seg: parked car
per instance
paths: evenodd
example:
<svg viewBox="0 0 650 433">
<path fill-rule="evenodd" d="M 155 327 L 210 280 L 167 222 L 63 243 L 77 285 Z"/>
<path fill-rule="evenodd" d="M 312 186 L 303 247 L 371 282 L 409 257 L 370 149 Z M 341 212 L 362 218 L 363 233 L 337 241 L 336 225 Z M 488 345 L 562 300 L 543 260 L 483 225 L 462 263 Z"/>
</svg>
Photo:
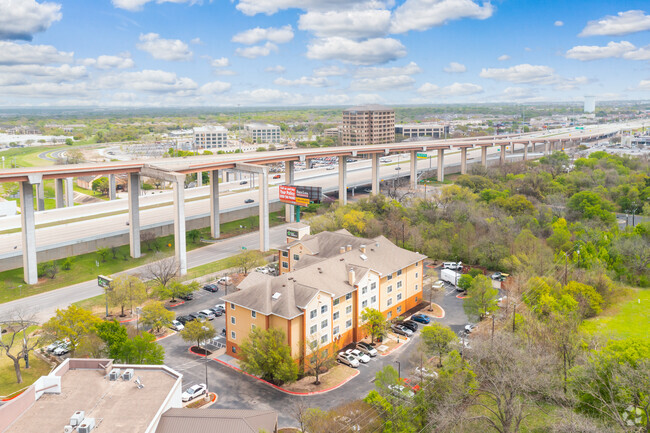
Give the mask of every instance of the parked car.
<svg viewBox="0 0 650 433">
<path fill-rule="evenodd" d="M 49 353 L 51 353 L 56 349 L 67 342 L 68 341 L 62 340 L 59 340 L 55 341 L 46 347 L 46 351 Z"/>
<path fill-rule="evenodd" d="M 391 394 L 397 397 L 402 398 L 406 398 L 411 399 L 415 396 L 415 392 L 403 385 L 397 384 L 388 385 L 388 389 Z"/>
<path fill-rule="evenodd" d="M 438 290 L 444 288 L 444 281 L 440 280 L 439 280 L 434 283 L 433 282 L 432 288 Z"/>
<path fill-rule="evenodd" d="M 414 376 L 417 378 L 434 379 L 438 378 L 438 373 L 434 371 L 428 370 L 428 369 L 424 367 L 420 368 L 421 367 L 416 367 Z"/>
<path fill-rule="evenodd" d="M 232 281 L 230 277 L 222 277 L 217 280 L 217 284 L 226 285 L 228 285 L 232 283 Z"/>
<path fill-rule="evenodd" d="M 417 331 L 419 327 L 417 323 L 415 321 L 411 320 L 406 320 L 396 323 L 407 328 L 414 332 L 416 332 Z"/>
<path fill-rule="evenodd" d="M 216 304 L 215 307 L 216 309 L 221 311 L 223 311 L 221 312 L 225 314 L 225 304 L 221 303 L 222 304 Z"/>
<path fill-rule="evenodd" d="M 444 269 L 457 270 L 462 269 L 462 262 L 443 262 L 443 264 L 442 268 Z"/>
<path fill-rule="evenodd" d="M 197 397 L 198 397 L 207 393 L 207 386 L 204 384 L 198 384 L 189 388 L 184 392 L 182 394 L 182 401 L 185 402 L 192 400 Z"/>
<path fill-rule="evenodd" d="M 377 351 L 373 346 L 368 343 L 364 342 L 358 342 L 356 346 L 357 349 L 366 354 L 372 357 L 373 357 L 377 356 L 378 352 Z"/>
<path fill-rule="evenodd" d="M 175 319 L 183 325 L 187 324 L 186 323 L 191 321 L 195 319 L 191 317 L 186 315 L 184 316 L 179 316 Z"/>
<path fill-rule="evenodd" d="M 213 320 L 215 317 L 214 313 L 210 310 L 209 309 L 205 309 L 198 312 L 202 319 Z"/>
<path fill-rule="evenodd" d="M 184 295 L 179 296 L 179 298 L 186 301 L 190 301 L 194 299 L 193 293 L 189 293 Z"/>
<path fill-rule="evenodd" d="M 254 201 L 255 200 L 248 198 L 250 199 L 247 199 L 243 202 L 248 203 L 253 203 Z"/>
<path fill-rule="evenodd" d="M 360 362 L 365 364 L 369 362 L 370 360 L 370 356 L 356 349 L 348 349 L 345 353 L 353 356 Z"/>
<path fill-rule="evenodd" d="M 395 333 L 404 336 L 409 337 L 413 335 L 413 332 L 409 329 L 405 327 L 398 324 L 396 324 L 391 326 L 391 330 Z"/>
<path fill-rule="evenodd" d="M 411 320 L 424 324 L 429 324 L 431 321 L 430 317 L 423 314 L 415 314 L 411 316 Z"/>
<path fill-rule="evenodd" d="M 337 362 L 344 364 L 350 366 L 348 367 L 356 368 L 359 366 L 359 362 L 356 358 L 351 355 L 342 352 L 338 354 L 337 358 Z"/>
<path fill-rule="evenodd" d="M 172 330 L 176 331 L 180 331 L 184 329 L 184 325 L 178 320 L 172 320 L 170 326 L 169 326 Z"/>
<path fill-rule="evenodd" d="M 52 354 L 56 356 L 61 356 L 70 352 L 70 344 L 66 342 L 62 342 L 61 344 L 52 351 Z"/>
<path fill-rule="evenodd" d="M 203 317 L 197 312 L 193 313 L 190 313 L 188 316 L 192 318 L 192 320 L 203 319 Z"/>
<path fill-rule="evenodd" d="M 468 334 L 474 331 L 477 326 L 478 325 L 474 323 L 470 323 L 470 324 L 465 325 L 464 331 L 467 335 Z"/>
<path fill-rule="evenodd" d="M 203 290 L 209 291 L 214 293 L 219 291 L 219 287 L 215 284 L 205 284 L 207 285 L 203 286 Z"/>
<path fill-rule="evenodd" d="M 219 317 L 223 315 L 223 311 L 219 309 L 215 308 L 209 308 L 209 310 L 216 316 L 214 317 Z"/>
</svg>

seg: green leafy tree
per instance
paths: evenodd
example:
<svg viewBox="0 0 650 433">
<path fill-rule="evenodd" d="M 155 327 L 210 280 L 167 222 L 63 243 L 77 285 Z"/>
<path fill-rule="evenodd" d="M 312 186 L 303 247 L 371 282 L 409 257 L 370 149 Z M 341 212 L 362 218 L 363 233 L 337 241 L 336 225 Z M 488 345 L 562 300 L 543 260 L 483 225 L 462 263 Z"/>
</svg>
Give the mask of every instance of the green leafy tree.
<svg viewBox="0 0 650 433">
<path fill-rule="evenodd" d="M 612 213 L 613 207 L 611 203 L 596 193 L 591 191 L 581 191 L 574 194 L 567 203 L 567 208 L 575 212 L 579 217 L 589 219 L 598 219 L 606 223 L 613 223 L 615 220 L 615 215 Z"/>
<path fill-rule="evenodd" d="M 184 328 L 181 332 L 182 339 L 187 342 L 197 342 L 197 349 L 201 349 L 201 343 L 216 337 L 216 331 L 213 326 L 209 322 L 201 320 L 194 320 L 186 323 Z"/>
<path fill-rule="evenodd" d="M 604 303 L 603 297 L 598 293 L 594 287 L 574 281 L 570 281 L 564 288 L 578 303 L 579 309 L 584 317 L 588 318 L 596 316 L 602 311 L 602 307 Z"/>
<path fill-rule="evenodd" d="M 286 335 L 282 330 L 275 328 L 271 328 L 264 330 L 258 327 L 252 330 L 247 339 L 241 344 L 240 348 L 242 356 L 241 365 L 243 370 L 251 374 L 259 376 L 263 379 L 275 384 L 279 384 L 295 381 L 298 375 L 298 366 L 291 356 L 291 350 L 286 341 Z"/>
<path fill-rule="evenodd" d="M 490 313 L 494 312 L 498 307 L 497 303 L 498 297 L 498 290 L 492 287 L 492 281 L 487 277 L 483 275 L 479 275 L 473 280 L 468 293 L 469 297 L 465 299 L 463 305 L 465 311 L 468 316 L 475 319 L 481 319 Z"/>
<path fill-rule="evenodd" d="M 122 362 L 130 364 L 160 365 L 164 363 L 164 350 L 162 346 L 155 342 L 155 336 L 147 332 L 144 332 L 133 337 L 122 344 L 119 358 Z"/>
<path fill-rule="evenodd" d="M 97 323 L 94 327 L 94 332 L 106 345 L 108 356 L 113 359 L 120 359 L 122 347 L 128 339 L 128 333 L 126 327 L 122 325 L 116 320 L 104 321 Z"/>
<path fill-rule="evenodd" d="M 174 318 L 174 313 L 165 308 L 162 302 L 155 301 L 145 305 L 142 309 L 141 320 L 143 324 L 151 326 L 155 332 L 159 332 L 162 327 L 169 325 Z"/>
<path fill-rule="evenodd" d="M 235 266 L 239 268 L 243 274 L 248 274 L 249 270 L 255 267 L 261 266 L 264 262 L 264 258 L 262 252 L 255 250 L 248 250 L 234 257 L 234 262 Z"/>
<path fill-rule="evenodd" d="M 92 182 L 91 186 L 92 190 L 100 193 L 103 195 L 109 194 L 108 193 L 110 189 L 110 185 L 109 181 L 106 177 L 102 177 L 97 179 L 96 179 Z"/>
<path fill-rule="evenodd" d="M 57 309 L 55 316 L 49 319 L 43 326 L 44 331 L 53 339 L 59 340 L 68 339 L 70 343 L 70 352 L 72 357 L 74 357 L 75 352 L 82 339 L 93 332 L 95 325 L 100 322 L 100 319 L 93 315 L 91 311 L 80 308 L 73 304 L 65 310 Z"/>
<path fill-rule="evenodd" d="M 198 242 L 201 238 L 201 233 L 199 230 L 195 229 L 187 232 L 187 238 L 190 243 L 198 243 Z"/>
<path fill-rule="evenodd" d="M 125 315 L 124 310 L 127 305 L 131 305 L 131 310 L 133 310 L 133 303 L 139 303 L 145 300 L 147 297 L 146 285 L 139 278 L 132 275 L 124 274 L 115 278 L 111 284 L 111 290 L 108 291 L 108 298 L 110 305 L 121 307 L 121 316 Z"/>
<path fill-rule="evenodd" d="M 370 308 L 367 308 L 361 312 L 361 318 L 365 330 L 371 337 L 371 344 L 374 344 L 375 340 L 380 340 L 386 335 L 388 327 L 388 322 L 382 313 L 378 310 Z"/>
<path fill-rule="evenodd" d="M 172 303 L 176 298 L 184 296 L 198 290 L 198 282 L 194 281 L 190 283 L 186 284 L 174 280 L 167 284 L 167 286 L 161 286 L 157 287 L 158 295 L 161 299 L 171 298 Z"/>
<path fill-rule="evenodd" d="M 437 354 L 439 358 L 438 366 L 441 367 L 443 366 L 442 360 L 444 355 L 448 353 L 451 349 L 452 343 L 457 340 L 455 333 L 448 327 L 439 323 L 433 323 L 422 328 L 421 337 L 423 345 L 427 354 Z"/>
<path fill-rule="evenodd" d="M 96 252 L 102 262 L 106 262 L 106 261 L 110 254 L 110 248 L 106 247 L 99 247 L 101 248 L 97 248 Z"/>
<path fill-rule="evenodd" d="M 65 143 L 66 145 L 71 146 L 74 144 L 73 140 L 70 138 L 66 138 Z"/>
<path fill-rule="evenodd" d="M 458 288 L 459 288 L 466 291 L 470 288 L 473 281 L 473 277 L 471 275 L 467 274 L 463 274 L 458 278 L 458 282 L 457 284 Z"/>
</svg>

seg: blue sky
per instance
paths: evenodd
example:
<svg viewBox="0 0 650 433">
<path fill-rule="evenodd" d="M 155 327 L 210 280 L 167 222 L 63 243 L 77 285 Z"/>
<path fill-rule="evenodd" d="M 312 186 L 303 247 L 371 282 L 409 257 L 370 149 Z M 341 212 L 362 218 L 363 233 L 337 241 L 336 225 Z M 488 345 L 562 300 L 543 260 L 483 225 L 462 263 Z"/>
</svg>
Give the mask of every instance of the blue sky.
<svg viewBox="0 0 650 433">
<path fill-rule="evenodd" d="M 345 105 L 374 102 L 400 104 L 566 101 L 581 101 L 584 95 L 595 95 L 598 100 L 648 99 L 650 95 L 650 6 L 648 1 L 548 0 L 239 0 L 0 0 L 0 106 L 278 106 Z"/>
</svg>

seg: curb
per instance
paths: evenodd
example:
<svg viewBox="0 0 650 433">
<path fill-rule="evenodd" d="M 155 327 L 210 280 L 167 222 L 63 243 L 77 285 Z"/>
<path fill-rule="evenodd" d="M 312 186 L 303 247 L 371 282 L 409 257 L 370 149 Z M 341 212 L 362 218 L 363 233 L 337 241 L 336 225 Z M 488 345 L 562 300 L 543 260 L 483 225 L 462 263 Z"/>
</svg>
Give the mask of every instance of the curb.
<svg viewBox="0 0 650 433">
<path fill-rule="evenodd" d="M 208 355 L 204 355 L 196 353 L 191 350 L 192 347 L 194 347 L 194 346 L 190 346 L 190 348 L 188 348 L 188 352 L 193 355 L 197 356 L 204 357 L 204 358 L 210 356 Z"/>
<path fill-rule="evenodd" d="M 173 331 L 171 334 L 163 336 L 163 337 L 156 338 L 154 341 L 159 341 L 172 336 L 177 334 L 178 333 L 177 331 Z"/>
<path fill-rule="evenodd" d="M 455 296 L 457 297 L 455 298 L 461 299 L 465 299 L 469 297 L 470 296 L 463 296 L 460 294 Z"/>
<path fill-rule="evenodd" d="M 399 348 L 411 341 L 412 340 L 408 337 L 403 337 L 403 336 L 399 338 L 404 338 L 405 341 L 402 343 L 400 343 L 387 352 L 381 354 L 381 356 L 386 356 L 390 354 Z"/>
<path fill-rule="evenodd" d="M 184 304 L 186 302 L 184 301 L 180 301 L 180 302 L 173 304 L 168 305 L 169 308 L 173 308 Z"/>
<path fill-rule="evenodd" d="M 287 390 L 279 386 L 273 384 L 258 377 L 244 371 L 239 368 L 218 359 L 213 360 L 223 365 L 246 375 L 270 386 L 282 392 L 290 395 L 307 396 L 321 394 L 334 390 L 342 386 L 360 374 L 360 371 L 357 369 L 354 374 L 342 382 L 332 387 L 323 390 L 311 392 L 304 393 L 292 391 Z"/>
<path fill-rule="evenodd" d="M 119 323 L 126 323 L 131 322 L 137 320 L 137 318 L 130 318 L 132 319 L 122 320 L 124 321 L 119 321 Z"/>
<path fill-rule="evenodd" d="M 446 316 L 446 312 L 445 311 L 441 306 L 437 304 L 432 302 L 431 305 L 435 305 L 437 307 L 442 311 L 442 315 L 441 316 L 437 316 L 432 314 L 427 314 L 425 315 L 430 316 L 437 319 L 441 319 L 445 317 Z"/>
</svg>

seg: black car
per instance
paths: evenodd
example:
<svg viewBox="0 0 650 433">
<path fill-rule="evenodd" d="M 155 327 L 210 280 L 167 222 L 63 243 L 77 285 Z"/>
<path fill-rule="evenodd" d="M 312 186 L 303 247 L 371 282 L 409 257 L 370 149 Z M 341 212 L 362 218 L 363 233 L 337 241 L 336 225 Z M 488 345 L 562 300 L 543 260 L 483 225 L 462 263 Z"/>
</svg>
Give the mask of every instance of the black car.
<svg viewBox="0 0 650 433">
<path fill-rule="evenodd" d="M 215 284 L 208 284 L 204 286 L 203 289 L 204 290 L 215 293 L 219 291 L 219 287 Z"/>
<path fill-rule="evenodd" d="M 246 199 L 245 202 L 246 203 L 253 203 L 254 201 L 255 200 L 248 198 L 250 199 Z"/>
<path fill-rule="evenodd" d="M 177 321 L 184 325 L 188 322 L 193 321 L 191 320 L 195 320 L 194 319 L 188 316 L 180 316 L 176 318 Z"/>
<path fill-rule="evenodd" d="M 249 182 L 245 180 L 241 180 L 243 181 L 240 181 L 240 185 L 244 185 L 248 183 Z"/>
<path fill-rule="evenodd" d="M 190 318 L 191 316 L 192 320 L 202 319 L 202 316 L 197 312 L 195 313 L 190 313 L 189 316 Z"/>
<path fill-rule="evenodd" d="M 219 317 L 223 315 L 223 311 L 219 309 L 215 308 L 209 308 L 209 310 L 216 316 L 214 317 Z"/>
<path fill-rule="evenodd" d="M 406 321 L 398 322 L 398 324 L 403 326 L 409 329 L 414 332 L 418 330 L 418 325 L 415 321 L 409 320 L 404 320 Z"/>
<path fill-rule="evenodd" d="M 193 300 L 194 297 L 192 293 L 190 293 L 183 295 L 179 296 L 179 298 L 186 301 L 190 301 Z"/>
</svg>

